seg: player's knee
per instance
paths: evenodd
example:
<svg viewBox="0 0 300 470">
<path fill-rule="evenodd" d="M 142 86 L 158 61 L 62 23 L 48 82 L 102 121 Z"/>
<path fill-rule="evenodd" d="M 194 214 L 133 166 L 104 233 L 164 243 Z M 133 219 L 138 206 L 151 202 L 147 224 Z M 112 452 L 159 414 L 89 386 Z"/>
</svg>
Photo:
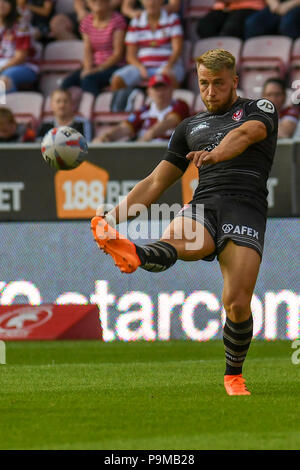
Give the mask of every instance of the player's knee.
<svg viewBox="0 0 300 470">
<path fill-rule="evenodd" d="M 224 295 L 223 298 L 224 307 L 227 315 L 233 322 L 239 322 L 247 320 L 251 314 L 250 305 L 249 299 L 245 297 L 246 298 L 241 297 L 233 298 L 232 296 Z"/>
</svg>

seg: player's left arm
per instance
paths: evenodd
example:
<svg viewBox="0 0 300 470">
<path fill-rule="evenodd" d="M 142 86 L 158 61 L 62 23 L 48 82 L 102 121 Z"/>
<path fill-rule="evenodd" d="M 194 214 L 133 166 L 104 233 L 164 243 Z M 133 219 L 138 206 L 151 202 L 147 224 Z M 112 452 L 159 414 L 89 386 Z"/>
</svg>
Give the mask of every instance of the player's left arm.
<svg viewBox="0 0 300 470">
<path fill-rule="evenodd" d="M 209 152 L 207 151 L 201 151 L 191 152 L 187 155 L 187 159 L 193 161 L 197 168 L 204 164 L 214 164 L 235 158 L 241 154 L 250 146 L 265 139 L 268 133 L 265 125 L 263 122 L 256 120 L 252 120 L 246 122 L 239 127 L 229 132 L 224 138 L 219 145 Z"/>
</svg>

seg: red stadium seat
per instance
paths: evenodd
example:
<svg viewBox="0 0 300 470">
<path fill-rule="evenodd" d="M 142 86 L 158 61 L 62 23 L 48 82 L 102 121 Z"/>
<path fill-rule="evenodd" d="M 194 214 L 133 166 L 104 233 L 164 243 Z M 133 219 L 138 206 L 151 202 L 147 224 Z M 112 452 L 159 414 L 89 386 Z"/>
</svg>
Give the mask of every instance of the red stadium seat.
<svg viewBox="0 0 300 470">
<path fill-rule="evenodd" d="M 78 69 L 82 65 L 84 54 L 84 48 L 83 41 L 79 40 L 68 40 L 64 41 L 55 41 L 47 45 L 44 51 L 44 58 L 41 65 L 41 72 L 69 72 Z"/>
<path fill-rule="evenodd" d="M 191 60 L 189 68 L 188 79 L 188 88 L 196 93 L 200 92 L 199 91 L 197 73 L 195 65 L 195 59 L 200 56 L 207 51 L 211 49 L 225 49 L 232 53 L 236 57 L 237 68 L 239 68 L 240 61 L 240 57 L 242 45 L 242 41 L 238 38 L 232 37 L 213 37 L 206 39 L 198 40 L 195 44 L 193 48 L 191 56 Z"/>
<path fill-rule="evenodd" d="M 203 16 L 209 12 L 212 8 L 215 2 L 215 0 L 191 0 L 184 2 L 185 4 L 184 12 L 183 14 L 184 18 L 198 18 Z"/>
<path fill-rule="evenodd" d="M 282 36 L 259 36 L 245 41 L 241 59 L 241 66 L 242 86 L 248 96 L 255 98 L 260 97 L 262 86 L 264 81 L 272 76 L 276 76 L 284 78 L 287 72 L 289 66 L 292 42 L 290 38 Z"/>
<path fill-rule="evenodd" d="M 290 67 L 290 72 L 291 82 L 295 81 L 296 80 L 300 80 L 300 38 L 298 38 L 293 44 L 291 60 Z"/>
<path fill-rule="evenodd" d="M 44 99 L 43 95 L 39 93 L 35 92 L 17 92 L 7 94 L 6 99 L 6 106 L 12 111 L 16 118 L 17 122 L 26 123 L 31 123 L 35 127 L 37 126 L 41 118 Z"/>
<path fill-rule="evenodd" d="M 175 89 L 173 93 L 173 98 L 175 99 L 179 99 L 183 101 L 189 106 L 190 110 L 192 110 L 194 109 L 195 99 L 195 94 L 193 91 L 184 89 Z"/>
<path fill-rule="evenodd" d="M 113 96 L 113 92 L 109 91 L 105 91 L 100 94 L 96 99 L 94 106 L 93 115 L 93 120 L 96 126 L 98 125 L 112 123 L 118 123 L 127 118 L 130 113 L 128 112 L 111 112 L 111 104 Z M 143 92 L 139 90 L 136 95 L 134 99 L 133 105 L 133 109 L 136 110 L 140 109 L 144 105 L 145 97 Z"/>
<path fill-rule="evenodd" d="M 83 117 L 87 119 L 91 120 L 93 115 L 93 111 L 95 99 L 93 94 L 87 92 L 83 92 L 81 98 L 78 109 L 78 113 Z"/>
<path fill-rule="evenodd" d="M 58 89 L 62 81 L 68 74 L 66 73 L 46 73 L 41 75 L 39 82 L 39 89 L 42 94 L 46 96 L 50 95 L 51 94 L 53 90 Z"/>
</svg>

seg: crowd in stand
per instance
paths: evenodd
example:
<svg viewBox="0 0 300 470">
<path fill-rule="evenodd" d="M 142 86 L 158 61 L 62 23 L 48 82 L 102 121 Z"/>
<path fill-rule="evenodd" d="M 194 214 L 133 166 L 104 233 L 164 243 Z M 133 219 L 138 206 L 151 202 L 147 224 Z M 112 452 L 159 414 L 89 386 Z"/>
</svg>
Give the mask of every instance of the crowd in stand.
<svg viewBox="0 0 300 470">
<path fill-rule="evenodd" d="M 2 104 L 0 111 L 0 142 L 32 141 L 40 139 L 53 126 L 70 125 L 84 134 L 88 141 L 103 142 L 125 139 L 143 141 L 163 140 L 168 139 L 172 131 L 182 119 L 195 111 L 180 99 L 172 99 L 173 90 L 177 88 L 188 88 L 186 58 L 184 54 L 184 41 L 191 39 L 190 28 L 193 21 L 199 42 L 208 38 L 230 36 L 245 41 L 257 36 L 270 35 L 281 35 L 296 41 L 300 36 L 300 0 L 235 0 L 215 1 L 205 14 L 195 19 L 188 16 L 189 3 L 195 2 L 175 0 L 73 0 L 73 11 L 56 12 L 58 0 L 0 0 L 0 79 L 5 85 L 6 93 L 21 91 L 39 91 L 40 66 L 42 59 L 42 50 L 53 41 L 60 41 L 82 39 L 84 47 L 84 56 L 82 66 L 66 75 L 51 93 L 51 119 L 28 126 L 18 123 L 12 112 Z M 90 94 L 95 98 L 108 89 L 113 93 L 112 111 L 129 111 L 128 116 L 112 128 L 95 129 L 87 119 L 77 115 L 73 105 L 73 92 L 74 88 Z M 299 119 L 299 105 L 286 102 L 287 90 L 290 86 L 288 74 L 284 77 L 278 75 L 268 79 L 262 88 L 261 96 L 273 101 L 278 110 L 280 119 L 279 138 L 292 137 L 295 133 Z M 130 94 L 138 87 L 145 91 L 145 103 L 141 109 L 131 110 L 128 104 Z M 198 8 L 204 8 L 208 2 L 198 0 Z"/>
</svg>

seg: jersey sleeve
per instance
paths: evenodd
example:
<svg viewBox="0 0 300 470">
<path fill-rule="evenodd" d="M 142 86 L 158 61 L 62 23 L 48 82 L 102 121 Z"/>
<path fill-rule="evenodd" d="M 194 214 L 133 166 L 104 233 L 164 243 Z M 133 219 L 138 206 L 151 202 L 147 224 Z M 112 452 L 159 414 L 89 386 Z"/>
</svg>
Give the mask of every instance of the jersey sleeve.
<svg viewBox="0 0 300 470">
<path fill-rule="evenodd" d="M 268 136 L 274 132 L 277 132 L 278 128 L 278 115 L 275 107 L 273 103 L 266 99 L 259 99 L 261 100 L 252 101 L 247 104 L 246 111 L 247 113 L 245 121 L 249 121 L 254 120 L 259 121 L 265 124 L 267 130 Z"/>
<path fill-rule="evenodd" d="M 169 141 L 168 148 L 164 156 L 163 160 L 168 161 L 176 166 L 184 172 L 188 167 L 190 162 L 186 158 L 186 156 L 190 151 L 186 138 L 186 129 L 187 119 L 179 124 L 176 128 L 171 137 Z"/>
</svg>

